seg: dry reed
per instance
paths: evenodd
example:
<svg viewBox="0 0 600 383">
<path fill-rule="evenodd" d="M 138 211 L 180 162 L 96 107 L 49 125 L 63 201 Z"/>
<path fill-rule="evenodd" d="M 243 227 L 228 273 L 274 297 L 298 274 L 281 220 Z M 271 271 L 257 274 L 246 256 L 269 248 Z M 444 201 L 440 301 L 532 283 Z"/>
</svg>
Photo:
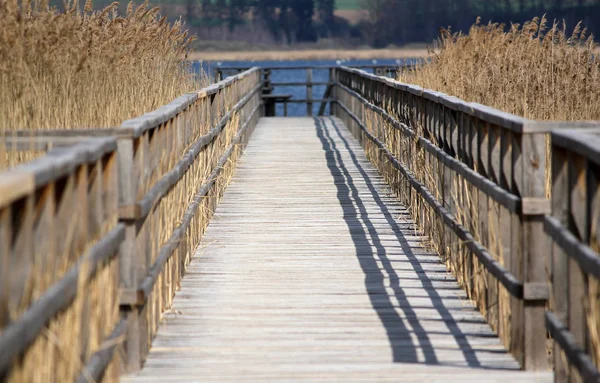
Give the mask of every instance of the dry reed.
<svg viewBox="0 0 600 383">
<path fill-rule="evenodd" d="M 147 2 L 136 8 L 130 2 L 125 15 L 118 15 L 116 2 L 100 11 L 93 11 L 91 1 L 87 1 L 83 10 L 77 9 L 76 2 L 68 2 L 62 11 L 49 7 L 46 0 L 0 0 L 0 18 L 2 22 L 0 29 L 0 130 L 107 127 L 119 125 L 123 121 L 157 108 L 186 92 L 201 88 L 200 79 L 190 73 L 186 60 L 190 39 L 181 22 L 171 24 L 158 14 L 158 8 L 148 8 Z"/>
<path fill-rule="evenodd" d="M 594 38 L 579 24 L 570 32 L 565 24 L 556 22 L 549 24 L 546 17 L 533 19 L 522 26 L 514 25 L 507 29 L 501 24 L 481 25 L 478 20 L 467 35 L 443 31 L 441 37 L 441 51 L 433 55 L 431 62 L 401 73 L 399 80 L 443 92 L 468 101 L 476 102 L 533 120 L 575 121 L 580 120 L 600 120 L 600 59 Z M 600 366 L 599 304 L 600 289 L 596 280 L 591 277 L 586 305 L 588 328 L 591 344 L 591 353 L 596 365 Z M 487 240 L 482 242 L 499 262 L 503 264 L 502 239 L 497 236 L 498 228 L 490 224 L 499 218 L 496 214 L 488 216 L 489 232 Z M 499 318 L 509 318 L 517 308 L 500 285 L 499 303 L 502 312 Z M 469 205 L 459 200 L 457 218 L 464 225 L 470 222 L 460 211 L 470 209 Z M 550 180 L 550 159 L 547 164 L 547 198 L 551 195 Z M 508 346 L 513 344 L 510 334 L 504 333 L 502 337 Z M 479 302 L 478 291 L 486 292 L 476 284 L 474 298 Z M 479 306 L 491 307 L 495 302 L 485 302 L 485 296 Z M 550 142 L 548 137 L 547 158 L 550 158 Z M 486 239 L 474 232 L 476 239 Z M 502 333 L 503 322 L 499 321 L 499 329 Z M 549 306 L 553 308 L 553 296 Z"/>
<path fill-rule="evenodd" d="M 468 34 L 441 32 L 441 50 L 433 54 L 431 62 L 402 73 L 399 80 L 443 92 L 468 101 L 473 101 L 534 120 L 600 120 L 600 109 L 597 104 L 600 97 L 600 59 L 594 39 L 579 23 L 569 35 L 567 25 L 554 22 L 549 26 L 546 17 L 533 19 L 522 26 L 512 25 L 507 31 L 504 25 L 493 23 L 484 26 L 478 21 L 470 30 Z"/>
</svg>

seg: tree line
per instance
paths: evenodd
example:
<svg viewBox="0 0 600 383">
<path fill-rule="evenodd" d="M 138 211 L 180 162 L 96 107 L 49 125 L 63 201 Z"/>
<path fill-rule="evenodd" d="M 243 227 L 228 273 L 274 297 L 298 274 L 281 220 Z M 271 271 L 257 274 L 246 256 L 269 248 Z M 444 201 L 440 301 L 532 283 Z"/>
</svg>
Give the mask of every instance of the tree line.
<svg viewBox="0 0 600 383">
<path fill-rule="evenodd" d="M 296 42 L 314 42 L 319 38 L 335 33 L 335 22 L 334 18 L 335 0 L 187 0 L 186 9 L 188 23 L 204 26 L 221 26 L 226 25 L 231 32 L 239 25 L 250 22 L 258 23 L 269 30 L 276 39 L 289 44 Z"/>
<path fill-rule="evenodd" d="M 413 42 L 426 41 L 431 41 L 438 36 L 440 27 L 446 28 L 452 31 L 468 31 L 470 27 L 475 21 L 477 17 L 481 17 L 482 22 L 494 21 L 507 24 L 514 23 L 522 23 L 535 17 L 540 17 L 545 14 L 549 20 L 564 21 L 573 28 L 577 22 L 584 21 L 584 25 L 589 28 L 589 32 L 594 32 L 600 19 L 600 0 L 442 0 L 365 0 L 365 5 L 369 15 L 369 20 L 365 27 L 365 32 L 371 45 L 378 47 L 394 44 L 400 45 Z"/>
<path fill-rule="evenodd" d="M 335 17 L 335 0 L 186 0 L 186 15 L 188 24 L 199 28 L 226 27 L 232 32 L 239 26 L 249 24 L 268 31 L 278 43 L 314 42 L 323 37 L 344 38 L 347 42 L 351 36 L 356 44 L 369 44 L 376 47 L 384 47 L 391 44 L 402 45 L 415 42 L 430 42 L 438 36 L 440 27 L 449 28 L 453 31 L 467 31 L 479 16 L 483 22 L 520 23 L 545 14 L 548 19 L 564 20 L 572 26 L 582 19 L 592 33 L 600 20 L 600 0 L 361 0 L 368 17 L 350 29 L 346 21 Z"/>
</svg>

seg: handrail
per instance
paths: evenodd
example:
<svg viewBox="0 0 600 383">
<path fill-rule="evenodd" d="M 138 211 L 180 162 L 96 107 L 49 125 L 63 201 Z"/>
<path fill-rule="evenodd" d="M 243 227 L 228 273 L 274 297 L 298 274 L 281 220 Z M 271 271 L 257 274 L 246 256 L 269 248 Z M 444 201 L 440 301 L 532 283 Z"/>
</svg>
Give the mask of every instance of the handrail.
<svg viewBox="0 0 600 383">
<path fill-rule="evenodd" d="M 131 129 L 134 137 L 138 137 L 149 129 L 155 128 L 175 117 L 199 99 L 214 95 L 221 90 L 225 89 L 232 84 L 260 71 L 259 67 L 254 67 L 234 76 L 229 77 L 207 87 L 197 92 L 189 93 L 181 96 L 168 104 L 161 107 L 153 111 L 146 113 L 141 116 L 125 121 L 121 126 L 122 129 Z"/>
<path fill-rule="evenodd" d="M 498 125 L 518 133 L 549 132 L 547 124 L 540 126 L 533 121 L 484 105 L 477 103 L 463 101 L 462 99 L 439 92 L 414 85 L 400 82 L 394 79 L 378 76 L 365 72 L 361 70 L 348 67 L 342 67 L 338 70 L 358 75 L 373 82 L 395 89 L 407 92 L 408 93 L 442 105 L 453 110 L 461 112 L 477 118 L 488 123 Z"/>
<path fill-rule="evenodd" d="M 449 264 L 469 294 L 487 316 L 488 320 L 523 367 L 529 370 L 546 369 L 546 328 L 554 341 L 554 363 L 557 381 L 565 381 L 576 369 L 584 381 L 596 381 L 600 376 L 598 370 L 600 347 L 600 324 L 591 322 L 589 318 L 598 318 L 600 312 L 590 313 L 599 302 L 583 303 L 580 298 L 573 300 L 573 291 L 587 299 L 596 299 L 583 287 L 589 278 L 600 287 L 600 245 L 597 241 L 599 234 L 592 231 L 600 213 L 600 122 L 588 121 L 567 123 L 532 121 L 479 104 L 467 102 L 451 96 L 352 68 L 335 69 L 334 92 L 334 114 L 342 119 L 364 146 L 368 156 L 390 181 L 392 187 L 412 210 L 414 218 L 431 238 L 442 256 L 452 260 Z M 485 283 L 478 286 L 474 272 L 475 261 L 486 270 Z M 553 160 L 546 157 L 546 143 L 551 133 Z M 552 166 L 553 188 L 546 189 L 550 162 Z M 513 297 L 508 301 L 500 295 L 499 285 Z M 508 320 L 504 324 L 495 313 L 501 311 Z M 552 264 L 549 279 L 545 275 L 547 263 Z M 590 351 L 589 335 L 596 350 Z M 417 201 L 407 188 L 416 191 Z M 473 257 L 462 255 L 466 249 Z M 437 222 L 441 222 L 444 228 L 441 232 Z M 537 325 L 544 320 L 545 328 Z M 545 309 L 549 298 L 550 310 Z M 487 276 L 494 276 L 494 283 Z"/>
<path fill-rule="evenodd" d="M 77 361 L 101 374 L 113 359 L 114 349 L 104 350 L 89 343 L 85 336 L 72 338 L 72 333 L 60 329 L 69 316 L 80 319 L 84 316 L 99 337 L 106 337 L 99 341 L 107 341 L 111 337 L 104 330 L 113 331 L 119 328 L 117 309 L 111 319 L 105 314 L 115 307 L 116 296 L 103 298 L 97 309 L 87 308 L 87 301 L 112 290 L 117 295 L 119 278 L 117 265 L 120 254 L 120 246 L 125 237 L 125 227 L 117 222 L 118 211 L 117 168 L 117 142 L 115 138 L 94 138 L 49 150 L 42 157 L 26 162 L 0 173 L 1 200 L 0 205 L 0 257 L 5 268 L 0 269 L 0 280 L 4 281 L 0 293 L 0 377 L 10 380 L 15 372 L 12 368 L 18 362 L 24 369 L 24 379 L 37 368 L 36 361 L 28 356 L 31 349 L 57 347 L 55 341 L 42 335 L 44 327 L 53 326 L 56 338 L 63 342 L 69 341 L 86 359 Z M 8 149 L 8 156 L 27 150 L 18 136 L 2 137 L 2 145 Z M 95 355 L 104 354 L 107 363 L 97 363 Z M 53 381 L 59 378 L 51 374 L 45 378 Z M 98 287 L 98 278 L 102 278 L 103 288 Z M 78 376 L 62 377 L 73 381 Z M 96 326 L 101 314 L 102 326 Z M 35 290 L 40 292 L 36 295 L 30 293 Z"/>
<path fill-rule="evenodd" d="M 277 66 L 273 66 L 269 65 L 261 68 L 263 69 L 276 70 L 304 70 L 309 69 L 320 70 L 338 68 L 343 66 L 337 65 L 303 65 Z M 365 65 L 353 65 L 352 68 L 370 69 L 383 68 L 398 69 L 404 67 L 410 67 L 410 64 L 367 64 Z M 229 70 L 246 70 L 251 68 L 247 66 L 225 65 L 223 66 L 219 66 L 214 68 L 222 71 Z"/>
<path fill-rule="evenodd" d="M 186 187 L 189 183 L 196 184 L 203 181 L 203 173 L 199 173 L 196 167 L 200 167 L 209 175 L 219 166 L 218 157 L 227 151 L 230 144 L 228 131 L 232 129 L 237 132 L 250 113 L 256 113 L 260 104 L 261 72 L 258 68 L 253 68 L 209 86 L 195 93 L 186 95 L 167 106 L 135 119 L 124 122 L 121 128 L 134 130 L 133 139 L 120 141 L 121 171 L 124 186 L 121 195 L 120 217 L 130 228 L 126 244 L 132 256 L 123 264 L 124 279 L 121 306 L 134 321 L 139 321 L 136 332 L 130 330 L 128 334 L 129 359 L 127 368 L 130 372 L 138 370 L 150 347 L 139 332 L 148 327 L 152 338 L 156 333 L 160 316 L 158 310 L 153 311 L 151 316 L 144 317 L 139 314 L 145 306 L 157 304 L 161 307 L 168 305 L 174 294 L 177 285 L 190 258 L 190 249 L 198 245 L 199 234 L 190 235 L 189 228 L 180 224 L 194 218 L 200 227 L 194 230 L 203 230 L 212 215 L 213 205 L 224 191 L 224 183 L 212 184 L 210 190 L 214 198 L 205 198 L 196 203 L 191 197 L 183 204 L 174 204 L 170 200 L 190 192 Z M 170 270 L 175 270 L 174 283 L 167 283 L 165 278 L 160 279 Z M 201 215 L 198 203 L 210 213 Z M 159 233 L 158 221 L 166 222 Z M 236 157 L 226 165 L 231 168 L 235 163 Z M 158 290 L 169 291 L 165 294 L 152 293 Z M 167 270 L 165 266 L 168 261 L 173 267 Z"/>
<path fill-rule="evenodd" d="M 400 173 L 402 182 L 394 181 L 392 185 L 412 210 L 414 217 L 432 239 L 440 254 L 446 259 L 471 298 L 476 300 L 491 326 L 499 332 L 505 344 L 525 369 L 546 369 L 545 330 L 541 327 L 528 327 L 527 323 L 541 323 L 544 319 L 544 306 L 550 294 L 544 271 L 544 264 L 548 246 L 543 237 L 543 225 L 539 218 L 549 212 L 550 204 L 545 197 L 545 137 L 553 128 L 552 124 L 539 123 L 475 103 L 470 103 L 448 95 L 372 74 L 353 68 L 335 68 L 334 114 L 343 120 L 369 153 L 374 150 L 384 155 L 370 155 L 371 159 L 384 174 Z M 509 318 L 499 318 L 500 307 L 513 313 Z M 413 189 L 419 197 L 416 203 L 406 189 Z M 475 267 L 485 269 L 485 274 L 475 274 Z M 523 270 L 522 258 L 530 266 Z M 514 297 L 508 300 L 502 290 Z M 521 240 L 515 233 L 525 233 Z M 529 238 L 541 235 L 536 242 Z"/>
<path fill-rule="evenodd" d="M 451 228 L 461 240 L 465 242 L 467 247 L 475 254 L 490 272 L 493 275 L 506 287 L 507 291 L 516 298 L 523 299 L 523 284 L 494 259 L 489 253 L 456 219 L 443 205 L 439 203 L 433 195 L 423 183 L 419 182 L 415 176 L 392 154 L 382 142 L 369 132 L 365 125 L 341 102 L 340 107 L 356 122 L 366 137 L 377 145 L 380 150 L 384 153 L 394 167 L 400 171 L 408 180 L 411 185 L 435 211 L 438 216 L 443 220 L 445 224 Z"/>
<path fill-rule="evenodd" d="M 600 202 L 598 198 L 600 191 L 600 121 L 594 124 L 588 123 L 578 125 L 586 127 L 575 129 L 558 129 L 552 132 L 551 143 L 552 167 L 552 214 L 544 218 L 544 228 L 553 245 L 548 257 L 549 272 L 553 290 L 552 306 L 546 314 L 546 326 L 554 339 L 554 361 L 557 380 L 566 380 L 577 372 L 584 382 L 600 381 L 600 323 L 597 318 L 600 305 L 598 301 L 600 294 L 600 258 L 597 227 L 600 216 Z"/>
<path fill-rule="evenodd" d="M 260 68 L 253 68 L 195 92 L 184 95 L 154 111 L 124 122 L 119 128 L 8 132 L 0 138 L 4 151 L 31 153 L 42 157 L 0 173 L 0 257 L 20 255 L 9 260 L 12 266 L 11 284 L 24 291 L 26 279 L 20 276 L 32 267 L 25 263 L 39 255 L 46 238 L 45 230 L 61 234 L 56 253 L 60 255 L 72 236 L 76 242 L 68 254 L 76 263 L 35 301 L 21 315 L 18 321 L 5 324 L 4 289 L 0 289 L 0 377 L 10 377 L 17 369 L 14 360 L 39 338 L 40 331 L 52 324 L 59 311 L 88 306 L 77 303 L 87 293 L 80 287 L 93 277 L 96 268 L 106 275 L 110 268 L 113 287 L 102 300 L 108 311 L 121 312 L 122 319 L 102 326 L 113 325 L 108 332 L 96 329 L 104 338 L 100 343 L 101 349 L 83 350 L 87 358 L 68 380 L 86 381 L 101 378 L 110 365 L 113 372 L 121 370 L 114 356 L 117 348 L 124 347 L 124 371 L 138 371 L 151 347 L 147 340 L 155 336 L 163 307 L 168 306 L 192 253 L 212 215 L 244 146 L 262 113 L 261 93 L 262 85 Z M 87 348 L 87 334 L 83 333 L 80 342 Z M 189 185 L 198 185 L 199 190 L 188 190 Z M 75 230 L 77 235 L 73 236 L 64 230 Z M 79 249 L 89 241 L 90 248 Z M 17 299 L 17 291 L 8 298 Z M 32 363 L 25 353 L 25 363 Z M 31 235 L 42 235 L 34 241 Z"/>
</svg>

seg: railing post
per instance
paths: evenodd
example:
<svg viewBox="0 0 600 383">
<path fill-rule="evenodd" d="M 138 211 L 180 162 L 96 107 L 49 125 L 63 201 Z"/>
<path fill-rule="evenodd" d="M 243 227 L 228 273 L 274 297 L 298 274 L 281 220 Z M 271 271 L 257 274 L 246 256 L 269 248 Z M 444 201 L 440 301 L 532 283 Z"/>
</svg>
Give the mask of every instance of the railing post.
<svg viewBox="0 0 600 383">
<path fill-rule="evenodd" d="M 134 155 L 134 139 L 118 140 L 118 155 L 120 199 L 119 204 L 123 206 L 130 206 L 136 203 L 137 187 L 137 180 L 133 177 L 135 168 Z M 121 306 L 123 318 L 127 320 L 127 329 L 124 347 L 123 369 L 129 373 L 138 372 L 141 368 L 142 355 L 140 350 L 141 336 L 138 307 L 132 306 Z M 120 249 L 120 279 L 121 286 L 125 291 L 132 292 L 137 291 L 136 254 L 136 245 L 137 229 L 135 221 L 126 221 L 125 237 Z"/>
<path fill-rule="evenodd" d="M 263 89 L 262 93 L 265 95 L 268 95 L 272 93 L 271 80 L 271 70 L 266 68 L 263 72 L 264 77 L 263 84 Z"/>
<path fill-rule="evenodd" d="M 313 71 L 312 73 L 312 68 L 308 68 L 307 71 L 307 89 L 306 93 L 307 105 L 307 115 L 308 117 L 312 117 L 313 113 L 313 106 L 312 97 L 313 99 L 312 93 L 313 95 L 312 88 L 312 77 Z"/>
<path fill-rule="evenodd" d="M 568 205 L 569 197 L 568 158 L 565 151 L 562 148 L 552 147 L 552 216 L 558 220 L 564 227 L 568 227 L 569 221 L 569 212 Z M 569 259 L 564 250 L 553 241 L 551 265 L 553 305 L 552 310 L 558 319 L 564 324 L 568 324 L 569 294 Z M 555 376 L 555 382 L 564 382 L 568 381 L 570 369 L 568 362 L 563 359 L 561 347 L 555 342 L 553 350 L 553 357 Z"/>
<path fill-rule="evenodd" d="M 220 81 L 222 76 L 222 72 L 220 68 L 219 69 L 218 67 L 214 69 L 213 76 L 213 82 L 215 83 Z"/>
<path fill-rule="evenodd" d="M 546 351 L 546 330 L 543 326 L 547 299 L 537 294 L 538 288 L 547 285 L 546 268 L 546 259 L 550 252 L 549 240 L 544 232 L 543 224 L 544 212 L 532 210 L 528 207 L 546 199 L 546 133 L 524 133 L 520 137 L 521 158 L 515 171 L 522 203 L 520 220 L 522 225 L 522 258 L 521 262 L 524 291 L 523 312 L 523 327 L 524 331 L 523 348 L 523 365 L 526 370 L 544 370 L 548 367 Z"/>
<path fill-rule="evenodd" d="M 590 191 L 587 184 L 589 179 L 587 159 L 583 156 L 575 155 L 570 155 L 567 161 L 568 210 L 570 218 L 567 226 L 570 232 L 574 234 L 581 243 L 588 244 L 591 224 L 589 215 L 588 202 Z M 568 328 L 574 339 L 583 349 L 589 351 L 588 345 L 590 341 L 588 330 L 587 316 L 591 312 L 586 307 L 589 303 L 587 294 L 590 294 L 586 272 L 574 257 L 570 257 L 567 261 L 567 283 L 568 287 L 567 316 Z M 571 369 L 571 382 L 584 382 L 588 380 L 578 373 L 573 373 L 575 369 Z"/>
<path fill-rule="evenodd" d="M 336 107 L 335 102 L 337 102 L 337 95 L 336 91 L 337 83 L 337 72 L 335 68 L 330 68 L 329 73 L 329 81 L 331 85 L 330 98 L 331 100 L 329 104 L 330 108 L 330 115 L 333 116 L 336 114 Z"/>
</svg>

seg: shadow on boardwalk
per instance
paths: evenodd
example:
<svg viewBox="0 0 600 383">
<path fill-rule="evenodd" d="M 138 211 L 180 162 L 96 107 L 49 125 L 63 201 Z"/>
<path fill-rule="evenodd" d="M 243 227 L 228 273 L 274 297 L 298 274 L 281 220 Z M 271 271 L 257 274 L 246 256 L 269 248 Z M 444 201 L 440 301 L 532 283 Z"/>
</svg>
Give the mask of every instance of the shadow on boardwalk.
<svg viewBox="0 0 600 383">
<path fill-rule="evenodd" d="M 476 352 L 444 303 L 438 291 L 440 287 L 434 288 L 433 283 L 424 270 L 421 261 L 416 257 L 393 214 L 389 210 L 376 187 L 361 164 L 333 118 L 325 119 L 315 117 L 316 133 L 321 142 L 331 174 L 336 181 L 337 195 L 344 212 L 344 219 L 351 233 L 359 263 L 365 275 L 365 284 L 371 303 L 386 331 L 393 354 L 394 363 L 420 363 L 418 349 L 422 352 L 425 364 L 441 365 L 428 334 L 417 317 L 415 310 L 409 302 L 401 281 L 383 245 L 379 234 L 368 213 L 355 182 L 365 183 L 370 194 L 367 199 L 374 201 L 385 218 L 385 222 L 391 229 L 415 273 L 418 275 L 428 298 L 458 345 L 468 366 L 476 368 L 484 368 L 477 357 Z M 350 173 L 335 142 L 341 142 L 350 155 L 353 167 L 359 171 Z M 405 315 L 399 316 L 397 301 L 400 305 L 400 311 Z M 386 278 L 389 278 L 389 287 L 386 291 Z M 387 293 L 391 287 L 393 294 Z M 477 336 L 486 337 L 485 333 Z M 372 250 L 371 245 L 377 250 Z"/>
</svg>

